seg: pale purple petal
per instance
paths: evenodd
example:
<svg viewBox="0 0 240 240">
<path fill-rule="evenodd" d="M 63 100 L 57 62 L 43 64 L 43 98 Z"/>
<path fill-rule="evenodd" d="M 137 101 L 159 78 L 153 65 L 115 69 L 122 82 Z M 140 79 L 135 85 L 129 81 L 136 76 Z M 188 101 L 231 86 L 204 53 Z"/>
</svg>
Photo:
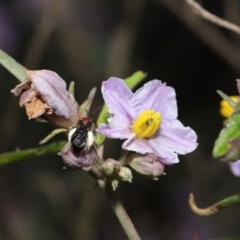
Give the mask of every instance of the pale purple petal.
<svg viewBox="0 0 240 240">
<path fill-rule="evenodd" d="M 113 115 L 114 115 L 114 121 L 115 121 L 114 125 L 118 125 L 123 124 L 124 126 L 128 125 L 128 127 L 131 123 L 133 119 L 133 111 L 130 106 L 129 103 L 132 97 L 133 97 L 133 93 L 131 91 L 126 85 L 123 80 L 122 80 L 118 78 L 112 77 L 108 80 L 102 83 L 102 91 L 105 102 L 108 108 L 108 112 Z"/>
<path fill-rule="evenodd" d="M 229 164 L 230 169 L 232 172 L 236 177 L 240 177 L 240 160 L 236 160 L 238 161 L 232 162 L 227 163 Z"/>
<path fill-rule="evenodd" d="M 165 164 L 170 165 L 174 164 L 179 162 L 178 155 L 173 151 L 175 150 L 164 145 L 159 145 L 160 138 L 159 137 L 154 139 L 154 138 L 149 139 L 148 143 L 152 148 L 154 151 L 154 153 L 155 155 L 160 157 L 162 162 Z"/>
<path fill-rule="evenodd" d="M 153 139 L 153 138 L 146 139 L 142 138 L 138 138 L 133 135 L 132 136 L 132 137 L 128 139 L 123 143 L 122 148 L 131 151 L 137 152 L 142 154 L 151 153 L 152 153 L 161 158 L 162 163 L 169 165 L 179 162 L 179 160 L 176 153 L 174 153 L 172 149 L 167 147 L 163 145 L 159 145 L 159 142 L 160 138 Z"/>
<path fill-rule="evenodd" d="M 139 114 L 144 111 L 149 109 L 153 109 L 156 112 L 160 112 L 163 118 L 170 120 L 171 119 L 175 119 L 177 116 L 177 112 L 176 95 L 174 89 L 171 87 L 165 86 L 167 85 L 158 80 L 154 80 L 147 83 L 135 93 L 134 97 L 131 102 L 132 107 L 137 110 L 134 110 Z"/>
<path fill-rule="evenodd" d="M 38 71 L 25 71 L 30 78 L 33 84 L 35 89 L 40 93 L 42 97 L 46 102 L 54 111 L 57 116 L 62 116 L 70 121 L 69 126 L 77 122 L 79 117 L 78 114 L 79 107 L 75 100 L 74 96 L 66 90 L 66 83 L 59 75 L 52 71 L 46 70 L 42 70 Z"/>
<path fill-rule="evenodd" d="M 159 145 L 160 146 L 164 145 L 165 146 L 180 154 L 185 154 L 191 152 L 195 150 L 197 146 L 196 139 L 197 141 L 197 136 L 195 132 L 190 128 L 188 127 L 184 127 L 180 121 L 176 120 L 173 120 L 164 125 L 160 127 L 160 131 L 157 133 L 159 137 L 156 137 L 149 141 L 157 141 Z"/>
<path fill-rule="evenodd" d="M 149 153 L 154 153 L 154 152 L 150 145 L 149 147 L 148 140 L 143 138 L 137 138 L 132 132 L 132 135 L 123 143 L 122 148 L 127 150 L 137 152 L 142 154 Z"/>
<path fill-rule="evenodd" d="M 121 126 L 111 126 L 104 124 L 99 124 L 97 129 L 95 130 L 98 132 L 104 135 L 109 138 L 114 138 L 125 139 L 131 136 L 132 133 L 130 128 L 128 126 L 124 128 Z"/>
</svg>

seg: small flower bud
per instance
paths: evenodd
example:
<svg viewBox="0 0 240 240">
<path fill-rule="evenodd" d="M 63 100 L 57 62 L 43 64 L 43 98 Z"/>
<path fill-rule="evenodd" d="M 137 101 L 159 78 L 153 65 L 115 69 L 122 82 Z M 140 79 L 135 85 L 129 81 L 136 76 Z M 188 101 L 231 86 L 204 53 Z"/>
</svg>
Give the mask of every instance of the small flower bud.
<svg viewBox="0 0 240 240">
<path fill-rule="evenodd" d="M 121 163 L 120 162 L 113 159 L 109 159 L 111 158 L 107 159 L 102 165 L 102 168 L 104 172 L 107 176 L 110 176 L 115 175 L 119 173 L 121 167 Z"/>
<path fill-rule="evenodd" d="M 126 167 L 122 167 L 121 164 L 121 162 L 108 158 L 102 165 L 102 169 L 106 175 L 110 177 L 113 190 L 115 191 L 118 186 L 119 180 L 131 182 L 132 180 L 132 173 L 130 169 Z"/>
<path fill-rule="evenodd" d="M 131 154 L 126 160 L 128 163 L 136 172 L 154 180 L 158 180 L 158 176 L 166 174 L 164 172 L 164 165 L 160 160 L 159 158 L 152 154 L 144 154 L 144 155 L 135 153 L 137 154 Z"/>
<path fill-rule="evenodd" d="M 111 182 L 112 187 L 114 191 L 117 189 L 118 185 L 118 179 L 113 179 Z"/>
<path fill-rule="evenodd" d="M 123 181 L 133 182 L 132 181 L 132 173 L 130 169 L 126 167 L 121 167 L 119 172 L 118 175 L 119 179 Z"/>
</svg>

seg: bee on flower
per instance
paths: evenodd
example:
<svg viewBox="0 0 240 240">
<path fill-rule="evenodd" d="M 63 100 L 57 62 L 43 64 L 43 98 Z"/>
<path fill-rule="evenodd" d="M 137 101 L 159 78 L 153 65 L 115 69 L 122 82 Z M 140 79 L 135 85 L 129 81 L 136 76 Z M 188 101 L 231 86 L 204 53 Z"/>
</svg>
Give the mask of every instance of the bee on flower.
<svg viewBox="0 0 240 240">
<path fill-rule="evenodd" d="M 26 73 L 29 77 L 23 82 L 15 87 L 11 92 L 16 96 L 20 96 L 19 104 L 26 109 L 27 116 L 31 119 L 41 118 L 51 123 L 60 128 L 55 129 L 52 133 L 39 143 L 44 143 L 53 136 L 61 132 L 68 132 L 68 142 L 63 148 L 60 154 L 66 167 L 70 169 L 79 169 L 90 170 L 97 158 L 94 143 L 95 145 L 95 124 L 92 118 L 86 116 L 86 109 L 91 105 L 96 89 L 94 89 L 90 92 L 89 97 L 83 104 L 83 107 L 79 106 L 74 97 L 73 93 L 66 90 L 66 82 L 55 72 L 47 70 L 39 70 L 37 71 L 26 71 Z"/>
</svg>

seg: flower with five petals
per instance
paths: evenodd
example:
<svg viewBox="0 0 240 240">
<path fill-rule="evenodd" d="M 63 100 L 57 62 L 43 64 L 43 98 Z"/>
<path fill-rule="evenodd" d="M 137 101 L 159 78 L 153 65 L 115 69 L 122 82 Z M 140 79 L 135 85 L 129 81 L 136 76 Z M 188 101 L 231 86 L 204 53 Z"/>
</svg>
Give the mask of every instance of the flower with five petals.
<svg viewBox="0 0 240 240">
<path fill-rule="evenodd" d="M 185 154 L 193 151 L 197 146 L 197 135 L 190 127 L 184 127 L 182 123 L 177 118 L 177 106 L 174 88 L 166 86 L 166 84 L 158 80 L 154 80 L 147 83 L 144 86 L 134 93 L 128 88 L 123 80 L 115 77 L 112 77 L 102 84 L 102 93 L 109 112 L 108 124 L 99 124 L 97 131 L 109 138 L 127 139 L 123 143 L 122 148 L 127 150 L 136 152 L 142 154 L 151 153 L 158 157 L 162 163 L 169 165 L 179 162 L 178 154 Z"/>
</svg>

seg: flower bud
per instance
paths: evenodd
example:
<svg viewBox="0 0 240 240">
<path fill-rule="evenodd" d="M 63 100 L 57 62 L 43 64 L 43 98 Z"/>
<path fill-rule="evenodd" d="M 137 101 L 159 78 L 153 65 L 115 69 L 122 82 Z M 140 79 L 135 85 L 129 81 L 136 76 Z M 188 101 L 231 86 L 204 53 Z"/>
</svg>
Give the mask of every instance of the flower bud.
<svg viewBox="0 0 240 240">
<path fill-rule="evenodd" d="M 132 181 L 132 173 L 130 169 L 126 167 L 121 167 L 119 172 L 118 175 L 119 179 L 123 181 L 133 182 Z"/>
<path fill-rule="evenodd" d="M 63 160 L 64 165 L 69 169 L 82 169 L 86 171 L 90 170 L 97 158 L 97 155 L 95 150 L 93 146 L 89 149 L 88 150 L 76 151 L 71 144 L 71 143 L 68 142 L 62 149 L 60 154 Z"/>
<path fill-rule="evenodd" d="M 111 158 L 107 159 L 102 165 L 102 168 L 104 172 L 107 176 L 110 176 L 115 175 L 119 173 L 121 167 L 121 163 L 120 162 L 113 159 L 109 159 Z"/>
<path fill-rule="evenodd" d="M 102 165 L 102 169 L 106 175 L 110 177 L 113 190 L 115 191 L 118 186 L 119 180 L 131 182 L 132 180 L 132 173 L 130 169 L 126 167 L 121 166 L 121 162 L 108 158 Z"/>
<path fill-rule="evenodd" d="M 117 189 L 118 185 L 118 179 L 113 179 L 111 182 L 112 187 L 114 191 Z"/>
<path fill-rule="evenodd" d="M 164 165 L 160 160 L 159 158 L 152 154 L 147 154 L 141 155 L 143 154 L 134 153 L 136 154 L 131 154 L 126 160 L 128 163 L 136 172 L 154 180 L 158 180 L 158 176 L 166 174 L 164 172 Z"/>
<path fill-rule="evenodd" d="M 115 175 L 117 176 L 113 176 L 113 178 L 111 180 L 111 184 L 114 191 L 115 191 L 118 186 L 119 180 L 125 181 L 132 182 L 132 173 L 130 169 L 126 167 L 120 167 L 119 172 Z"/>
</svg>

